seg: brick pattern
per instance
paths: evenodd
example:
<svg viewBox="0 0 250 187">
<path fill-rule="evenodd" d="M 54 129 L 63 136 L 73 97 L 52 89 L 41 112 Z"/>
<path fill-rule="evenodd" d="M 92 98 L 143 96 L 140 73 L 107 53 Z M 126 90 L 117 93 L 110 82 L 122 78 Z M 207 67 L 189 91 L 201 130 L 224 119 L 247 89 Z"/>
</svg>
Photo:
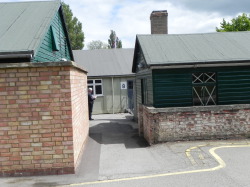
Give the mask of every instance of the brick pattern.
<svg viewBox="0 0 250 187">
<path fill-rule="evenodd" d="M 155 12 L 153 11 L 150 16 L 151 24 L 151 34 L 168 34 L 168 13 L 165 11 L 157 11 Z"/>
<path fill-rule="evenodd" d="M 144 115 L 143 110 L 143 105 L 137 104 L 138 114 L 137 118 L 138 117 L 137 121 L 138 119 L 138 126 L 139 136 L 143 136 L 144 131 L 143 126 L 143 119 L 146 119 L 142 116 L 140 115 Z"/>
<path fill-rule="evenodd" d="M 71 96 L 73 123 L 72 121 L 73 127 L 73 132 L 74 158 L 74 162 L 76 170 L 79 165 L 84 148 L 88 135 L 89 129 L 88 120 L 89 122 L 88 113 L 88 108 L 87 87 L 87 76 L 80 71 L 76 69 L 75 69 L 71 71 Z"/>
<path fill-rule="evenodd" d="M 154 131 L 155 124 L 154 122 L 155 118 L 154 120 L 154 115 L 147 110 L 145 110 L 143 105 L 140 106 L 141 115 L 143 119 L 139 120 L 142 121 L 142 124 L 141 124 L 143 132 L 144 137 L 146 140 L 150 145 L 154 143 L 155 142 L 154 137 L 155 132 Z"/>
<path fill-rule="evenodd" d="M 214 107 L 215 110 L 209 110 L 203 111 L 198 109 L 192 110 L 187 109 L 182 111 L 168 110 L 164 111 L 164 110 L 153 109 L 153 107 L 147 108 L 149 107 L 142 106 L 141 115 L 137 115 L 143 117 L 143 131 L 145 139 L 151 144 L 169 141 L 196 140 L 224 139 L 235 138 L 239 138 L 250 137 L 250 109 L 248 105 L 247 108 L 235 106 L 233 108 L 232 106 L 223 108 L 218 107 Z"/>
<path fill-rule="evenodd" d="M 81 123 L 86 126 L 82 131 L 87 129 L 88 123 L 85 118 L 77 119 L 72 118 L 72 113 L 76 113 L 71 108 L 82 108 L 84 103 L 72 104 L 71 96 L 75 94 L 71 87 L 71 73 L 76 71 L 74 67 L 63 67 L 39 67 L 17 68 L 1 68 L 0 71 L 0 159 L 0 176 L 22 176 L 33 175 L 56 174 L 74 173 L 75 169 L 74 159 L 73 138 L 73 133 L 76 123 Z M 84 78 L 82 84 L 79 84 L 82 90 L 86 89 L 86 74 L 82 72 L 81 78 Z M 86 139 L 87 131 L 78 138 Z M 84 112 L 83 108 L 79 112 Z M 78 154 L 79 150 L 75 153 Z"/>
</svg>

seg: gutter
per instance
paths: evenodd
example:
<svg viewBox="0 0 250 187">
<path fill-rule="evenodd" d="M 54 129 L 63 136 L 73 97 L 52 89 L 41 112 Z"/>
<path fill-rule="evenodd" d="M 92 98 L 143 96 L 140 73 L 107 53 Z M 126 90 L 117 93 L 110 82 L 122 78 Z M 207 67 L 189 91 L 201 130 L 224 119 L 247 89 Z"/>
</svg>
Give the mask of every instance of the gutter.
<svg viewBox="0 0 250 187">
<path fill-rule="evenodd" d="M 32 51 L 18 51 L 16 52 L 0 52 L 0 59 L 19 59 L 17 58 L 24 59 L 30 59 L 28 60 L 32 59 L 34 52 Z"/>
<path fill-rule="evenodd" d="M 100 80 L 101 77 L 106 78 L 110 78 L 111 77 L 116 78 L 131 77 L 135 77 L 136 75 L 134 72 L 133 74 L 129 74 L 115 75 L 88 75 L 88 78 L 94 78 L 92 79 L 97 78 L 99 78 Z"/>
<path fill-rule="evenodd" d="M 210 63 L 206 63 L 200 64 L 202 63 L 196 64 L 198 63 L 188 64 L 178 64 L 180 65 L 175 64 L 163 65 L 164 64 L 150 65 L 150 69 L 170 69 L 187 68 L 192 68 L 209 67 L 223 67 L 240 66 L 250 66 L 250 60 L 246 61 L 234 62 L 225 62 L 217 63 L 219 62 Z"/>
</svg>

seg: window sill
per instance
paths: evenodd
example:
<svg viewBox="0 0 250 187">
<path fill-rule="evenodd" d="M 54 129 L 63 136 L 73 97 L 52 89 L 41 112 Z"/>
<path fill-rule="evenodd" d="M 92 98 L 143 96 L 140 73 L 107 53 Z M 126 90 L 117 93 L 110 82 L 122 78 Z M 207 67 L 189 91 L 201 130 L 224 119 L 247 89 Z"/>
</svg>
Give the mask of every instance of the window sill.
<svg viewBox="0 0 250 187">
<path fill-rule="evenodd" d="M 103 97 L 105 95 L 94 95 L 98 98 L 99 97 Z"/>
</svg>

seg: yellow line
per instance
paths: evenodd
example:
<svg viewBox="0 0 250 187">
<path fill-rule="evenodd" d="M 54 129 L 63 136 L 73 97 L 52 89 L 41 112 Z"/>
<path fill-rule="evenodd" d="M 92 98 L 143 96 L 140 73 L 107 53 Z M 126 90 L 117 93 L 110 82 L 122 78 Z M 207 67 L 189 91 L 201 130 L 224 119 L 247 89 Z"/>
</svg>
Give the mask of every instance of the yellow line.
<svg viewBox="0 0 250 187">
<path fill-rule="evenodd" d="M 249 143 L 244 144 L 232 143 L 225 143 L 221 142 L 223 143 L 213 143 L 209 144 L 211 143 L 195 146 L 190 148 L 185 151 L 186 155 L 192 164 L 192 165 L 196 165 L 197 164 L 191 153 L 192 150 L 197 149 L 201 147 L 210 146 L 225 145 L 245 145 Z"/>
<path fill-rule="evenodd" d="M 204 160 L 204 157 L 202 153 L 199 153 L 199 156 L 200 160 Z"/>
<path fill-rule="evenodd" d="M 66 187 L 83 185 L 98 184 L 115 182 L 128 181 L 133 180 L 137 180 L 153 178 L 168 176 L 179 175 L 185 174 L 189 174 L 203 172 L 209 172 L 218 170 L 223 168 L 227 166 L 226 165 L 224 161 L 215 153 L 216 150 L 222 148 L 227 148 L 250 147 L 250 145 L 248 144 L 246 145 L 235 145 L 221 146 L 213 148 L 212 148 L 209 150 L 210 154 L 214 157 L 219 164 L 218 166 L 212 168 L 196 170 L 187 171 L 179 172 L 167 173 L 159 174 L 144 176 L 137 177 L 125 178 L 109 180 L 87 182 L 72 184 L 59 186 L 62 187 Z"/>
</svg>

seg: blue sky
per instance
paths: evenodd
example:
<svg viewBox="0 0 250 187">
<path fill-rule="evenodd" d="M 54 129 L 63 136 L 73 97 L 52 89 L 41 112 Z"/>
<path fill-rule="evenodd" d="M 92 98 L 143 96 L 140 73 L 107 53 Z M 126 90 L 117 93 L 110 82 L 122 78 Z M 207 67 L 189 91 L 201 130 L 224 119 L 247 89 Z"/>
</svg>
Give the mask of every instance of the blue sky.
<svg viewBox="0 0 250 187">
<path fill-rule="evenodd" d="M 214 32 L 216 27 L 218 27 L 223 18 L 224 18 L 228 21 L 240 14 L 244 12 L 250 14 L 250 0 L 168 0 L 64 0 L 65 3 L 70 5 L 74 15 L 82 22 L 83 28 L 85 35 L 85 47 L 87 43 L 94 40 L 100 40 L 107 43 L 111 29 L 116 31 L 117 36 L 123 41 L 123 48 L 134 48 L 136 34 L 150 34 L 150 21 L 149 16 L 153 10 L 167 10 L 169 15 L 168 18 L 168 22 L 169 34 L 201 33 Z M 0 0 L 0 2 L 15 2 L 21 0 Z"/>
</svg>

